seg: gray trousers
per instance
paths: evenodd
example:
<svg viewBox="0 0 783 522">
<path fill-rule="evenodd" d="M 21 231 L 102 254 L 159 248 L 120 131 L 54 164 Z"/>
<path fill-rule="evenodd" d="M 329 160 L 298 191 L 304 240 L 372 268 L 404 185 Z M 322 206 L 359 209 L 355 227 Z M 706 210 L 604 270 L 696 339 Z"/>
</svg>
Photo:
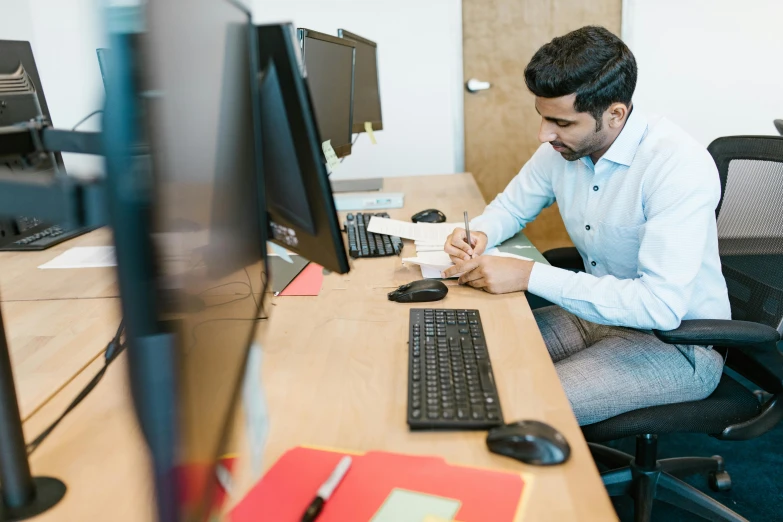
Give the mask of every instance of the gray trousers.
<svg viewBox="0 0 783 522">
<path fill-rule="evenodd" d="M 629 411 L 650 406 L 703 399 L 713 392 L 720 380 L 723 366 L 723 356 L 708 347 L 684 345 L 668 345 L 657 339 L 651 332 L 597 324 L 585 321 L 555 305 L 534 310 L 534 315 L 571 406 L 580 425 L 592 424 Z"/>
</svg>

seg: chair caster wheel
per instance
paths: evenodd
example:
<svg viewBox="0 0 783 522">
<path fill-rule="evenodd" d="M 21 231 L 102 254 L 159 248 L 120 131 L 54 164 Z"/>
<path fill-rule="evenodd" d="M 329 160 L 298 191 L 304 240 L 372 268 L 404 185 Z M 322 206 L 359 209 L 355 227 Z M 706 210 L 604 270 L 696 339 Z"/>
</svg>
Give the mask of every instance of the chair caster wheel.
<svg viewBox="0 0 783 522">
<path fill-rule="evenodd" d="M 710 472 L 708 476 L 708 483 L 711 490 L 718 492 L 727 491 L 731 489 L 731 479 L 727 471 L 719 471 L 717 472 Z"/>
</svg>

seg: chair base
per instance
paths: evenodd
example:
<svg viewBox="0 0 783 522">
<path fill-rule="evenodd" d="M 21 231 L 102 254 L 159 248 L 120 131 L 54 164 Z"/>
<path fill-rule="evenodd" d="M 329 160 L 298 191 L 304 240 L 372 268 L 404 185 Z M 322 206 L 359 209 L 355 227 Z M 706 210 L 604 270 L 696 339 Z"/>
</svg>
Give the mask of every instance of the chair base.
<svg viewBox="0 0 783 522">
<path fill-rule="evenodd" d="M 653 501 L 658 500 L 683 509 L 707 520 L 718 522 L 749 522 L 745 518 L 678 478 L 696 474 L 709 473 L 712 489 L 725 490 L 730 489 L 730 479 L 724 468 L 724 461 L 719 455 L 708 458 L 698 457 L 688 457 L 657 460 L 657 435 L 638 435 L 636 443 L 636 456 L 630 455 L 612 448 L 592 443 L 589 446 L 595 461 L 608 466 L 609 470 L 601 474 L 607 493 L 612 497 L 627 495 L 634 499 L 634 522 L 651 522 Z"/>
</svg>

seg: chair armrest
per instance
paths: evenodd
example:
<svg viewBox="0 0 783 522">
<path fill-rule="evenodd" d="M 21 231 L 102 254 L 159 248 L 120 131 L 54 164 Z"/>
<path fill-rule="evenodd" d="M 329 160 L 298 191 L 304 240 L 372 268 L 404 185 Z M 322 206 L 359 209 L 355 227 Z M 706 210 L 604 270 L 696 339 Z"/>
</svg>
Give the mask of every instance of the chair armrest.
<svg viewBox="0 0 783 522">
<path fill-rule="evenodd" d="M 740 347 L 771 343 L 777 343 L 780 339 L 780 334 L 772 327 L 758 323 L 745 321 L 731 320 L 684 320 L 677 329 L 668 331 L 653 330 L 656 337 L 668 344 L 700 345 L 705 346 L 710 345 Z"/>
<path fill-rule="evenodd" d="M 582 258 L 578 251 L 575 247 L 562 247 L 548 250 L 541 255 L 548 261 L 550 265 L 560 268 L 579 271 L 584 271 L 584 263 Z"/>
</svg>

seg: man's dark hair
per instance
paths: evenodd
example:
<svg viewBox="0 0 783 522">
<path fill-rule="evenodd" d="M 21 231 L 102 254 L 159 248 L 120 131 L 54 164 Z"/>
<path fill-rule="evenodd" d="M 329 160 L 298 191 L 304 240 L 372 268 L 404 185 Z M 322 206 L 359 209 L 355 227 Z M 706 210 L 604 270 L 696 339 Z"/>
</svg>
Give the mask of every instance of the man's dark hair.
<svg viewBox="0 0 783 522">
<path fill-rule="evenodd" d="M 600 130 L 602 113 L 613 103 L 619 102 L 630 106 L 637 79 L 637 68 L 634 56 L 622 40 L 603 27 L 585 26 L 560 37 L 556 37 L 537 51 L 525 69 L 525 81 L 530 91 L 537 97 L 550 98 L 576 94 L 574 109 L 579 112 L 589 112 L 597 121 L 597 130 Z"/>
</svg>

